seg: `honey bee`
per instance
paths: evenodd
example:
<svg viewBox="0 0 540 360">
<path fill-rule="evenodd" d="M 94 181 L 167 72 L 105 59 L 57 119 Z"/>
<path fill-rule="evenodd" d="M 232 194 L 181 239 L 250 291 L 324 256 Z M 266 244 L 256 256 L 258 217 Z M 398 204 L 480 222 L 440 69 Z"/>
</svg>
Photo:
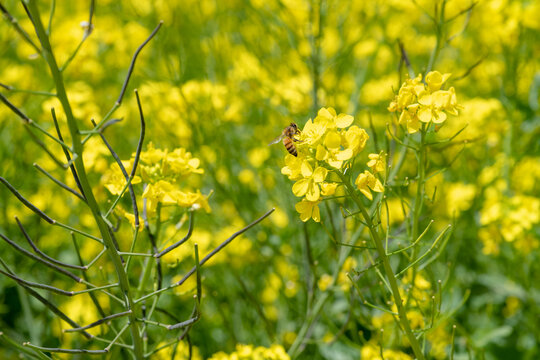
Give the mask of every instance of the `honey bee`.
<svg viewBox="0 0 540 360">
<path fill-rule="evenodd" d="M 277 143 L 282 140 L 285 147 L 289 153 L 296 157 L 297 155 L 297 150 L 294 143 L 300 141 L 294 137 L 300 133 L 300 131 L 295 123 L 292 123 L 283 130 L 282 134 L 269 144 L 270 145 Z"/>
</svg>

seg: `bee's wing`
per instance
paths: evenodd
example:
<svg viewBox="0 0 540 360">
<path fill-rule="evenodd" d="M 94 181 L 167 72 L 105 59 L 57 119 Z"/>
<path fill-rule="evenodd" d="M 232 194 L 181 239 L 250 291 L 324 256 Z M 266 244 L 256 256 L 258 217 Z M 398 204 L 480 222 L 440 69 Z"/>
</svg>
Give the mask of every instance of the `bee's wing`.
<svg viewBox="0 0 540 360">
<path fill-rule="evenodd" d="M 281 141 L 285 136 L 285 134 L 282 134 L 279 136 L 267 145 L 270 145 L 275 144 Z"/>
</svg>

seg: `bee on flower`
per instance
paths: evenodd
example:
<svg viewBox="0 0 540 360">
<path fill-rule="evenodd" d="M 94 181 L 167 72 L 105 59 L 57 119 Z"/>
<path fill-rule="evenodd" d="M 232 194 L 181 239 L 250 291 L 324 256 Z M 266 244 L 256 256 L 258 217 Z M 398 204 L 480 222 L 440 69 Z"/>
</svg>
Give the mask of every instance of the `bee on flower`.
<svg viewBox="0 0 540 360">
<path fill-rule="evenodd" d="M 321 219 L 318 206 L 325 197 L 334 195 L 340 185 L 338 172 L 343 173 L 348 163 L 358 155 L 365 147 L 369 137 L 365 130 L 353 124 L 354 120 L 353 116 L 345 114 L 337 114 L 335 110 L 329 107 L 320 109 L 314 120 L 309 119 L 299 134 L 296 144 L 297 154 L 288 154 L 285 158 L 285 165 L 280 172 L 295 182 L 292 187 L 293 194 L 302 199 L 295 207 L 303 222 L 312 219 L 319 223 Z M 382 183 L 372 174 L 366 171 L 370 175 L 358 190 L 371 200 L 371 191 L 381 192 L 383 188 Z M 383 153 L 374 155 L 368 166 L 372 168 L 374 173 L 383 172 L 386 165 Z M 362 180 L 367 175 L 361 174 Z"/>
</svg>

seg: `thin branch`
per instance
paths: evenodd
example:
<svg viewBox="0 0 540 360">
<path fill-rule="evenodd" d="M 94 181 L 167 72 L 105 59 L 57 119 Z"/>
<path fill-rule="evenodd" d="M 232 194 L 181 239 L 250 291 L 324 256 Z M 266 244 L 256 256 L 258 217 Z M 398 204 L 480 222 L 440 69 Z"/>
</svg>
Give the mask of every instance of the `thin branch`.
<svg viewBox="0 0 540 360">
<path fill-rule="evenodd" d="M 40 351 L 34 349 L 30 350 L 24 347 L 16 341 L 7 336 L 6 334 L 1 331 L 0 332 L 0 340 L 2 340 L 9 345 L 28 355 L 39 359 L 46 360 L 50 360 L 51 358 L 47 356 Z"/>
<path fill-rule="evenodd" d="M 121 317 L 126 316 L 132 313 L 132 309 L 127 311 L 107 316 L 88 325 L 80 327 L 68 329 L 64 329 L 61 331 L 65 333 L 68 332 L 78 332 L 97 326 L 106 322 L 113 319 Z"/>
<path fill-rule="evenodd" d="M 128 174 L 120 158 L 106 139 L 104 135 L 100 132 L 99 134 L 103 142 L 106 146 L 118 165 L 125 179 L 128 186 L 132 204 L 134 210 L 135 216 L 135 225 L 137 229 L 139 225 L 138 211 L 135 193 L 131 182 L 131 178 Z M 96 128 L 97 126 L 92 118 L 92 123 Z"/>
<path fill-rule="evenodd" d="M 163 24 L 163 21 L 160 21 L 156 28 L 155 28 L 149 36 L 137 49 L 134 54 L 125 80 L 119 96 L 116 102 L 116 104 L 120 105 L 121 104 L 131 76 L 133 72 L 135 64 L 135 62 L 139 54 L 144 47 L 155 35 Z"/>
<path fill-rule="evenodd" d="M 135 93 L 138 106 L 139 114 L 141 125 L 140 134 L 137 146 L 132 169 L 129 178 L 128 182 L 130 183 L 134 177 L 136 172 L 140 157 L 144 140 L 145 134 L 145 123 L 144 116 L 140 99 L 139 95 L 137 90 L 135 88 Z M 135 219 L 135 226 L 137 230 L 139 226 L 139 218 L 138 209 L 135 202 L 133 207 Z"/>
<path fill-rule="evenodd" d="M 54 15 L 56 7 L 56 0 L 52 0 L 51 3 L 49 14 L 49 18 L 47 27 L 46 32 L 46 33 L 49 37 L 51 34 L 52 26 L 52 22 Z"/>
<path fill-rule="evenodd" d="M 147 215 L 147 202 L 144 198 L 143 205 L 143 215 L 144 227 L 148 235 L 148 237 L 151 243 L 152 251 L 156 260 L 156 268 L 157 286 L 157 290 L 162 289 L 162 271 L 161 260 L 158 258 L 156 256 L 158 252 L 156 242 L 156 237 L 159 232 L 159 224 L 156 230 L 156 235 L 151 231 Z M 157 223 L 160 224 L 160 207 L 158 204 L 158 211 L 157 209 L 158 217 Z"/>
<path fill-rule="evenodd" d="M 62 353 L 74 354 L 78 354 L 82 353 L 90 355 L 98 355 L 108 353 L 109 351 L 108 349 L 100 350 L 77 349 L 52 348 L 44 347 L 43 347 L 31 344 L 30 342 L 26 342 L 22 344 L 33 349 L 47 352 Z"/>
<path fill-rule="evenodd" d="M 19 200 L 24 205 L 42 218 L 46 221 L 51 224 L 55 224 L 57 222 L 51 218 L 25 198 L 10 184 L 7 180 L 0 176 L 0 182 L 2 182 Z"/>
<path fill-rule="evenodd" d="M 19 117 L 23 120 L 23 124 L 26 126 L 30 126 L 36 129 L 43 134 L 59 144 L 65 149 L 71 150 L 71 148 L 61 140 L 48 133 L 48 132 L 33 120 L 31 119 L 25 114 L 16 106 L 12 103 L 0 92 L 0 100 L 11 110 Z M 45 144 L 40 140 L 36 140 L 34 137 L 34 141 L 51 155 L 51 157 L 54 157 L 47 148 L 46 150 Z M 35 136 L 32 132 L 31 134 Z"/>
<path fill-rule="evenodd" d="M 29 126 L 24 126 L 25 131 L 26 131 L 34 142 L 60 167 L 63 168 L 67 168 L 68 165 L 63 164 L 47 147 L 44 142 L 39 139 L 32 131 Z"/>
<path fill-rule="evenodd" d="M 440 141 L 430 142 L 426 142 L 426 146 L 442 144 L 450 142 L 455 138 L 462 132 L 467 128 L 468 124 L 466 124 L 466 125 L 449 138 Z"/>
<path fill-rule="evenodd" d="M 41 49 L 34 43 L 27 32 L 20 26 L 18 22 L 7 10 L 0 2 L 0 10 L 12 25 L 17 32 L 23 37 L 23 39 L 37 51 L 37 53 L 41 53 Z"/>
<path fill-rule="evenodd" d="M 461 75 L 453 79 L 454 82 L 457 81 L 461 80 L 465 78 L 477 67 L 484 61 L 487 56 L 488 55 L 484 55 L 484 56 L 472 65 Z"/>
<path fill-rule="evenodd" d="M 200 261 L 199 266 L 203 265 L 211 258 L 231 242 L 237 237 L 256 225 L 267 217 L 273 212 L 276 211 L 274 207 L 259 218 L 235 233 L 230 237 L 223 242 L 217 247 L 213 250 Z M 197 270 L 197 266 L 194 266 L 182 279 L 177 282 L 172 284 L 168 287 L 157 290 L 142 297 L 134 301 L 134 303 L 138 303 L 146 299 L 159 294 L 167 290 L 181 285 Z"/>
<path fill-rule="evenodd" d="M 17 216 L 15 216 L 15 219 L 21 231 L 28 242 L 29 244 L 36 253 L 48 261 L 57 265 L 75 269 L 83 270 L 87 270 L 89 266 L 81 266 L 73 265 L 61 262 L 47 255 L 40 250 L 31 239 L 30 237 L 24 228 Z"/>
<path fill-rule="evenodd" d="M 151 325 L 158 326 L 164 328 L 168 330 L 173 330 L 181 328 L 184 328 L 193 324 L 199 320 L 199 316 L 198 315 L 185 321 L 180 322 L 176 324 L 169 325 L 165 324 L 155 321 L 137 318 L 136 320 L 143 323 Z"/>
<path fill-rule="evenodd" d="M 415 73 L 410 62 L 409 58 L 404 46 L 403 42 L 399 38 L 398 40 L 398 44 L 401 54 L 401 58 L 404 62 L 407 68 L 409 76 L 412 80 L 415 76 Z"/>
<path fill-rule="evenodd" d="M 76 56 L 85 41 L 89 36 L 92 32 L 93 28 L 92 20 L 94 11 L 95 0 L 91 0 L 90 3 L 89 18 L 88 22 L 83 26 L 87 27 L 84 30 L 83 37 L 74 51 L 71 55 L 66 61 L 59 69 L 60 72 L 63 72 L 69 65 Z"/>
<path fill-rule="evenodd" d="M 423 237 L 431 226 L 433 224 L 434 220 L 431 220 L 425 229 L 414 242 L 410 245 L 402 249 L 397 250 L 386 254 L 388 255 L 386 256 L 391 256 L 402 252 L 407 250 L 415 246 Z"/>
<path fill-rule="evenodd" d="M 68 161 L 70 170 L 80 192 L 85 199 L 86 201 L 86 198 L 78 176 L 75 167 L 72 162 L 69 153 L 66 149 L 63 148 L 64 153 L 67 161 Z M 59 139 L 63 141 L 63 139 L 58 122 L 54 108 L 51 108 L 51 113 L 54 125 Z M 74 158 L 75 160 L 75 155 Z"/>
<path fill-rule="evenodd" d="M 52 311 L 55 314 L 60 318 L 65 321 L 69 324 L 74 327 L 80 327 L 77 323 L 71 319 L 54 305 L 46 299 L 44 298 L 38 293 L 29 287 L 24 284 L 20 283 L 20 284 L 28 293 L 39 301 Z M 13 273 L 1 258 L 0 259 L 0 263 L 9 273 Z M 89 339 L 94 336 L 86 332 L 82 332 L 84 336 Z"/>
<path fill-rule="evenodd" d="M 70 226 L 59 222 L 55 220 L 53 220 L 55 225 L 65 229 L 81 235 L 96 241 L 103 245 L 105 245 L 104 244 L 103 240 L 93 235 L 87 233 L 78 229 L 74 228 Z"/>
<path fill-rule="evenodd" d="M 158 258 L 162 257 L 164 255 L 173 250 L 184 243 L 191 237 L 194 225 L 194 213 L 192 210 L 189 214 L 189 220 L 188 231 L 184 238 L 173 244 L 162 251 L 155 255 L 154 256 Z"/>
<path fill-rule="evenodd" d="M 410 268 L 418 263 L 432 251 L 440 240 L 446 233 L 451 227 L 451 225 L 448 225 L 435 240 L 429 249 L 422 255 L 407 266 L 395 275 L 397 277 L 401 275 L 407 271 Z"/>
<path fill-rule="evenodd" d="M 0 82 L 0 87 L 2 87 L 11 92 L 15 93 L 19 92 L 20 93 L 25 93 L 35 95 L 47 96 L 51 96 L 53 97 L 57 95 L 54 93 L 43 91 L 24 89 L 19 89 L 12 86 L 1 83 Z"/>
<path fill-rule="evenodd" d="M 67 291 L 51 286 L 39 283 L 31 282 L 23 279 L 13 274 L 8 273 L 0 269 L 0 273 L 16 281 L 21 284 L 31 287 L 39 288 L 42 289 L 66 296 L 73 296 L 75 292 L 71 291 Z"/>
<path fill-rule="evenodd" d="M 391 136 L 394 140 L 403 146 L 409 148 L 414 151 L 419 151 L 415 147 L 407 144 L 402 141 L 391 131 L 388 123 L 386 124 L 387 130 L 387 131 Z"/>
<path fill-rule="evenodd" d="M 80 284 L 82 281 L 82 279 L 74 274 L 56 265 L 41 258 L 37 256 L 25 249 L 20 246 L 8 238 L 4 235 L 0 233 L 0 237 L 18 251 L 30 258 L 43 264 L 58 272 L 59 272 L 71 278 Z"/>
<path fill-rule="evenodd" d="M 86 199 L 79 193 L 75 190 L 70 187 L 54 177 L 54 176 L 45 170 L 40 166 L 36 163 L 32 165 L 39 171 L 49 178 L 51 180 L 62 188 L 66 190 L 79 198 L 86 203 Z"/>
</svg>

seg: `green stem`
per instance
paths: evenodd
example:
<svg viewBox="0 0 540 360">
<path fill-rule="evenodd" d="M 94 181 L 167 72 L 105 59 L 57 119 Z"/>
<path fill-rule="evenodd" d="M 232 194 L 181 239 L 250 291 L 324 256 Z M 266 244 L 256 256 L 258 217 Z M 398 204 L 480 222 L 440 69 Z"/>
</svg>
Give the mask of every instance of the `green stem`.
<svg viewBox="0 0 540 360">
<path fill-rule="evenodd" d="M 318 316 L 326 302 L 329 298 L 330 293 L 327 291 L 322 294 L 313 307 L 312 311 L 308 312 L 307 318 L 297 335 L 295 339 L 288 352 L 292 359 L 296 358 L 299 352 L 300 347 L 303 343 L 308 331 Z"/>
<path fill-rule="evenodd" d="M 30 0 L 28 3 L 28 8 L 38 37 L 42 46 L 42 54 L 48 65 L 54 81 L 58 98 L 61 103 L 65 113 L 70 133 L 73 143 L 73 153 L 79 155 L 76 159 L 74 163 L 85 196 L 87 200 L 87 204 L 93 215 L 116 271 L 121 289 L 126 299 L 127 310 L 132 310 L 134 306 L 130 286 L 127 275 L 123 267 L 120 255 L 117 252 L 112 238 L 106 224 L 102 219 L 101 212 L 92 191 L 92 188 L 88 180 L 82 156 L 83 149 L 76 120 L 73 114 L 67 95 L 64 84 L 63 76 L 60 71 L 52 50 L 49 40 L 42 23 L 40 14 L 35 0 Z M 130 321 L 130 327 L 134 348 L 134 354 L 136 359 L 143 359 L 142 340 L 139 334 L 134 310 L 129 315 Z"/>
<path fill-rule="evenodd" d="M 423 208 L 424 192 L 425 173 L 426 171 L 425 167 L 426 155 L 425 136 L 427 130 L 424 123 L 421 130 L 421 140 L 418 149 L 418 167 L 417 186 L 412 219 L 412 225 L 411 242 L 415 242 L 415 240 L 419 238 L 419 230 L 420 216 Z M 410 282 L 411 286 L 414 286 L 417 272 L 417 267 L 413 267 L 412 272 L 412 277 Z M 414 247 L 412 257 L 415 260 L 418 256 L 419 247 Z M 408 307 L 411 292 L 409 292 L 406 299 L 405 306 Z"/>
<path fill-rule="evenodd" d="M 373 241 L 375 245 L 385 273 L 398 311 L 399 322 L 407 337 L 415 355 L 418 360 L 424 360 L 424 356 L 419 344 L 411 329 L 410 323 L 406 315 L 406 311 L 403 305 L 403 301 L 400 294 L 399 289 L 395 275 L 386 252 L 384 248 L 383 241 L 380 236 L 361 200 L 358 196 L 355 189 L 342 173 L 338 171 L 337 173 L 341 178 L 352 198 L 360 210 L 370 232 Z"/>
</svg>

